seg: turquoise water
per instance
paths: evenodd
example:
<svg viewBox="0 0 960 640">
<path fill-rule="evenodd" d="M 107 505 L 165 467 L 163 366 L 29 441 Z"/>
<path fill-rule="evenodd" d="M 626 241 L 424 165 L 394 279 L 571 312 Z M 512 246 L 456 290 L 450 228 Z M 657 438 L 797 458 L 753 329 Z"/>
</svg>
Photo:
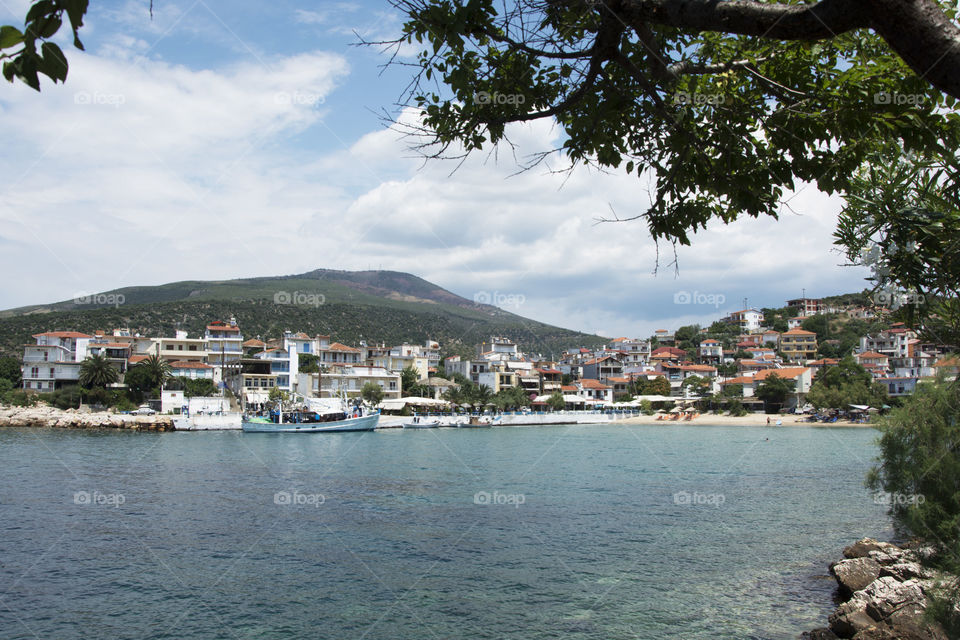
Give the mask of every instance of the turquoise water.
<svg viewBox="0 0 960 640">
<path fill-rule="evenodd" d="M 803 631 L 825 623 L 834 586 L 825 566 L 847 544 L 863 535 L 890 536 L 882 506 L 875 505 L 861 482 L 875 454 L 875 431 L 863 429 L 672 426 L 580 426 L 473 430 L 395 430 L 355 434 L 130 433 L 18 429 L 0 430 L 0 638 L 524 638 L 618 639 L 623 638 L 795 638 Z"/>
</svg>

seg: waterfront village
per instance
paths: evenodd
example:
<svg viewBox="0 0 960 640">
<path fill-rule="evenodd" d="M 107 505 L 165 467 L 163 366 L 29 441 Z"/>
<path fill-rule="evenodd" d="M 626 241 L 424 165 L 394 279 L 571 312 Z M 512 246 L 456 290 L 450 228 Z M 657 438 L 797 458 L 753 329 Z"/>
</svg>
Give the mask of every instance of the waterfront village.
<svg viewBox="0 0 960 640">
<path fill-rule="evenodd" d="M 615 338 L 601 348 L 571 348 L 552 360 L 537 354 L 524 353 L 512 338 L 494 336 L 478 345 L 474 357 L 443 356 L 440 343 L 390 345 L 362 342 L 354 347 L 331 340 L 331 336 L 289 332 L 277 337 L 246 339 L 235 320 L 209 322 L 202 336 L 191 337 L 181 330 L 171 337 L 147 337 L 122 329 L 85 334 L 73 331 L 52 331 L 35 335 L 36 344 L 24 346 L 21 389 L 30 392 L 51 392 L 79 383 L 82 361 L 93 356 L 106 359 L 119 372 L 112 386 L 124 388 L 124 375 L 140 362 L 156 356 L 166 361 L 172 378 L 211 381 L 207 387 L 231 398 L 224 410 L 260 408 L 279 392 L 309 398 L 338 396 L 358 397 L 371 383 L 379 387 L 380 409 L 396 411 L 452 403 L 457 386 L 473 383 L 490 397 L 506 390 L 520 390 L 533 408 L 590 409 L 638 405 L 645 400 L 689 400 L 712 395 L 736 399 L 744 407 L 757 412 L 765 407 L 756 392 L 774 375 L 789 387 L 781 409 L 794 410 L 802 407 L 815 379 L 847 355 L 868 373 L 890 400 L 912 393 L 920 380 L 934 377 L 939 369 L 956 376 L 960 361 L 952 346 L 922 342 L 915 331 L 899 322 L 884 322 L 885 309 L 853 306 L 831 307 L 819 299 L 803 298 L 787 301 L 787 308 L 796 312 L 779 331 L 765 324 L 763 311 L 750 308 L 730 313 L 711 328 L 696 329 L 696 334 L 680 337 L 665 329 L 646 339 Z M 849 353 L 823 358 L 817 334 L 801 327 L 819 313 L 870 321 L 879 330 L 860 337 Z M 152 401 L 158 411 L 177 414 L 188 405 L 190 394 L 174 387 Z M 405 372 L 415 372 L 415 383 L 402 382 Z"/>
</svg>

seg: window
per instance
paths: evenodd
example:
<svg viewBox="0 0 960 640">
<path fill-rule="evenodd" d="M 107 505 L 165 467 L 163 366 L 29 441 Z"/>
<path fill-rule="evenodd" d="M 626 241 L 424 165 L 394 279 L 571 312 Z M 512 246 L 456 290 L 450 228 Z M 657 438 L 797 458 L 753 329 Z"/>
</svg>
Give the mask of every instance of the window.
<svg viewBox="0 0 960 640">
<path fill-rule="evenodd" d="M 31 377 L 33 378 L 37 378 L 39 374 L 39 369 L 38 367 L 35 367 L 31 368 Z"/>
<path fill-rule="evenodd" d="M 49 370 L 50 378 L 54 378 L 55 376 L 55 368 L 51 367 Z"/>
<path fill-rule="evenodd" d="M 44 361 L 48 361 L 48 353 L 49 352 L 45 351 L 43 353 L 43 359 Z"/>
</svg>

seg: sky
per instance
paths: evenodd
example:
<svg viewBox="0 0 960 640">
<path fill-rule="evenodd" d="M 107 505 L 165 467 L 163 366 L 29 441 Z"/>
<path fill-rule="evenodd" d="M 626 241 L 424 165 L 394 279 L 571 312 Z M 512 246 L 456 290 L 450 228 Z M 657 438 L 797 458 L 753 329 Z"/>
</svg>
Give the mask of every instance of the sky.
<svg viewBox="0 0 960 640">
<path fill-rule="evenodd" d="M 0 211 L 0 309 L 57 301 L 125 286 L 294 274 L 317 269 L 385 269 L 412 273 L 460 295 L 547 323 L 606 336 L 648 337 L 656 330 L 711 322 L 744 306 L 777 307 L 804 293 L 812 298 L 864 289 L 866 271 L 844 264 L 831 242 L 841 201 L 805 185 L 787 198 L 779 219 L 746 219 L 698 232 L 689 247 L 657 246 L 642 223 L 605 223 L 599 219 L 639 214 L 649 200 L 646 182 L 636 177 L 579 168 L 568 174 L 553 172 L 567 166 L 559 156 L 530 171 L 518 173 L 518 161 L 556 145 L 561 133 L 546 120 L 512 128 L 516 148 L 473 154 L 466 162 L 424 161 L 410 148 L 411 141 L 385 125 L 384 115 L 407 120 L 415 115 L 396 108 L 411 74 L 409 66 L 384 67 L 390 54 L 357 42 L 394 39 L 404 20 L 385 0 L 322 2 L 231 0 L 155 0 L 152 19 L 148 0 L 93 0 L 81 36 L 87 51 L 73 49 L 65 27 L 57 38 L 71 65 L 66 85 L 45 82 L 39 94 L 21 84 L 0 83 L 0 132 L 3 142 Z M 0 24 L 21 25 L 29 0 L 0 0 Z M 403 48 L 399 60 L 409 60 L 413 50 Z"/>
</svg>

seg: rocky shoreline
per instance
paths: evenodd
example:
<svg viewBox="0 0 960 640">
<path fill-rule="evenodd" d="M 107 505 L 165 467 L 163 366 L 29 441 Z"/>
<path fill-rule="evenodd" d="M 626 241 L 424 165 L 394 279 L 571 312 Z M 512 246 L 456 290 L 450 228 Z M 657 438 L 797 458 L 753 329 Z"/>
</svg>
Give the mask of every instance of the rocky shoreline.
<svg viewBox="0 0 960 640">
<path fill-rule="evenodd" d="M 35 427 L 89 429 L 119 429 L 162 432 L 175 430 L 172 416 L 145 416 L 71 409 L 63 410 L 48 406 L 18 407 L 0 406 L 0 427 Z"/>
<path fill-rule="evenodd" d="M 858 640 L 948 640 L 947 634 L 937 625 L 927 621 L 924 614 L 928 604 L 927 596 L 947 579 L 920 565 L 918 559 L 925 550 L 921 548 L 902 548 L 890 543 L 864 538 L 843 550 L 844 559 L 830 564 L 830 572 L 837 579 L 839 607 L 828 617 L 829 626 L 804 633 L 801 637 L 807 640 L 832 640 L 840 638 Z"/>
</svg>

